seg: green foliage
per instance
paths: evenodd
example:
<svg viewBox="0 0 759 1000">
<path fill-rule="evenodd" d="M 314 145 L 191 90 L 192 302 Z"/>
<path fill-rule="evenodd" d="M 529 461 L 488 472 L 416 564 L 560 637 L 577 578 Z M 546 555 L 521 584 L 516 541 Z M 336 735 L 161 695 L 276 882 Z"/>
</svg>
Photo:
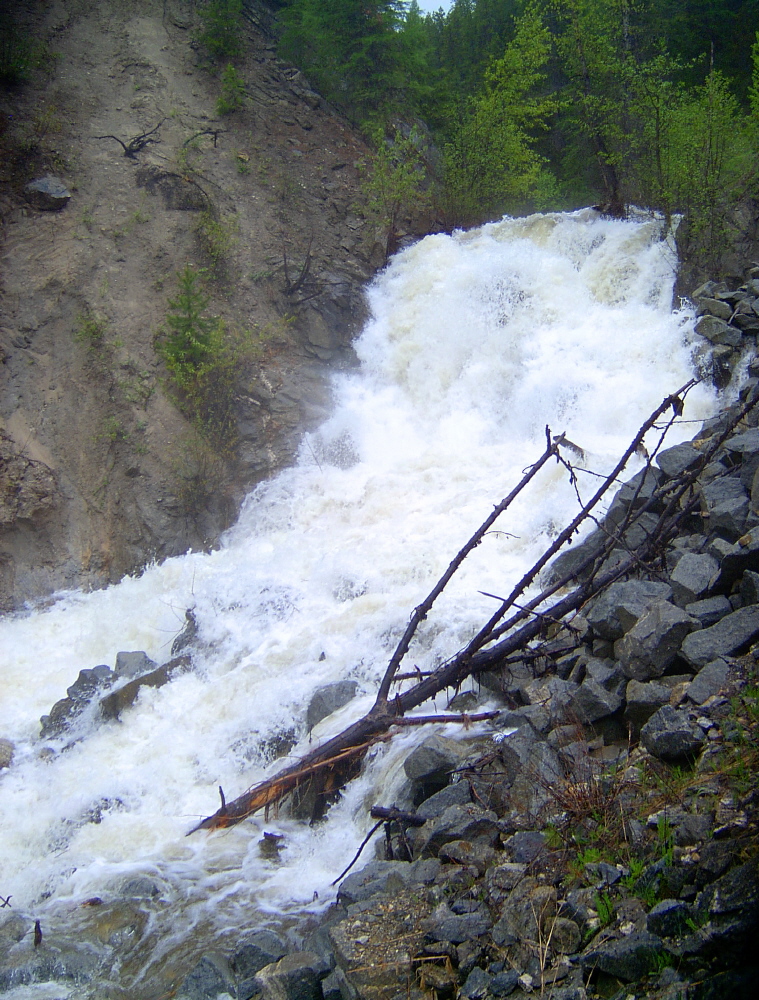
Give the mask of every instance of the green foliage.
<svg viewBox="0 0 759 1000">
<path fill-rule="evenodd" d="M 34 40 L 15 23 L 12 15 L 0 13 L 0 84 L 7 86 L 18 85 L 28 80 L 34 70 L 42 68 L 51 69 L 60 55 L 51 51 L 46 43 Z"/>
<path fill-rule="evenodd" d="M 384 236 L 386 249 L 391 246 L 400 219 L 414 210 L 419 211 L 429 202 L 424 187 L 426 176 L 419 135 L 414 129 L 406 137 L 397 127 L 389 137 L 383 128 L 377 127 L 371 131 L 375 150 L 369 161 L 363 164 L 361 187 L 366 209 L 380 233 Z"/>
<path fill-rule="evenodd" d="M 599 923 L 602 928 L 611 923 L 614 917 L 614 907 L 613 902 L 608 892 L 596 894 L 594 901 L 594 907 L 598 915 Z"/>
<path fill-rule="evenodd" d="M 222 319 L 208 314 L 209 297 L 204 290 L 200 274 L 187 265 L 177 276 L 178 293 L 169 299 L 164 329 L 156 336 L 157 348 L 165 362 L 176 401 L 191 421 L 202 438 L 225 456 L 232 451 L 236 442 L 234 406 L 241 367 L 259 357 L 268 331 L 240 331 L 228 327 Z"/>
<path fill-rule="evenodd" d="M 536 134 L 545 128 L 557 108 L 556 100 L 539 92 L 546 78 L 544 70 L 550 51 L 550 36 L 536 8 L 530 6 L 518 22 L 514 39 L 508 44 L 502 57 L 492 63 L 486 72 L 483 91 L 460 111 L 459 119 L 445 150 L 445 177 L 447 209 L 454 222 L 483 219 L 530 204 L 544 207 L 555 193 L 545 166 L 547 161 L 535 151 Z"/>
<path fill-rule="evenodd" d="M 225 115 L 240 109 L 245 105 L 245 84 L 243 79 L 232 64 L 228 63 L 221 75 L 221 93 L 217 101 L 216 110 L 219 116 Z"/>
<path fill-rule="evenodd" d="M 242 0 L 209 0 L 198 13 L 203 26 L 197 37 L 199 42 L 205 47 L 214 59 L 219 59 L 238 56 L 244 51 L 243 34 L 243 9 Z"/>
<path fill-rule="evenodd" d="M 90 351 L 95 352 L 103 348 L 105 332 L 107 328 L 107 321 L 99 314 L 86 311 L 78 314 L 76 326 L 73 331 L 74 339 L 78 342 L 84 344 Z"/>
<path fill-rule="evenodd" d="M 754 119 L 759 123 L 759 31 L 757 31 L 751 50 L 752 76 L 748 94 L 750 108 Z"/>
<path fill-rule="evenodd" d="M 213 275 L 218 278 L 224 275 L 229 257 L 237 243 L 238 222 L 234 216 L 221 217 L 211 210 L 200 213 L 196 227 L 196 231 L 202 248 L 210 262 Z"/>
</svg>

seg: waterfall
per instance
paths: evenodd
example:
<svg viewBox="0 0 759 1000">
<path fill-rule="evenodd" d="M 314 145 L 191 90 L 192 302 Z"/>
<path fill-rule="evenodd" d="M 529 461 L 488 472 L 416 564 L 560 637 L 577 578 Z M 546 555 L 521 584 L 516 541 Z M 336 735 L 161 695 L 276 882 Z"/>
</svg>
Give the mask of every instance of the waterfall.
<svg viewBox="0 0 759 1000">
<path fill-rule="evenodd" d="M 218 806 L 219 784 L 230 799 L 277 769 L 272 742 L 293 734 L 295 757 L 365 712 L 407 618 L 469 536 L 544 449 L 546 424 L 583 448 L 587 469 L 608 472 L 650 410 L 692 375 L 693 315 L 689 308 L 670 310 L 675 260 L 660 220 L 608 220 L 586 211 L 503 220 L 470 232 L 428 237 L 396 257 L 368 290 L 371 319 L 355 345 L 361 367 L 335 378 L 333 415 L 305 439 L 296 465 L 252 491 L 218 551 L 175 558 L 102 591 L 61 593 L 48 607 L 0 621 L 0 735 L 15 742 L 15 763 L 0 775 L 0 895 L 12 895 L 12 910 L 39 919 L 49 934 L 66 933 L 104 953 L 111 947 L 97 907 L 80 906 L 87 899 L 118 900 L 129 880 L 144 879 L 157 890 L 120 966 L 121 982 L 137 982 L 193 947 L 200 948 L 276 915 L 320 908 L 335 897 L 330 883 L 349 861 L 369 828 L 368 805 L 390 804 L 402 778 L 402 757 L 418 734 L 404 734 L 376 751 L 323 823 L 313 829 L 288 819 L 256 816 L 227 832 L 184 837 L 189 829 Z M 505 594 L 578 508 L 564 469 L 551 463 L 471 556 L 421 629 L 407 660 L 424 671 L 459 649 L 495 607 L 488 594 Z M 145 650 L 156 662 L 166 662 L 187 608 L 194 608 L 202 644 L 193 668 L 160 689 L 145 689 L 118 722 L 86 722 L 62 738 L 39 741 L 39 720 L 85 667 L 113 663 L 118 650 Z M 305 710 L 317 687 L 345 678 L 358 682 L 359 696 L 308 734 Z M 686 419 L 701 420 L 715 409 L 714 395 L 701 386 L 689 395 Z M 283 835 L 278 860 L 263 855 L 258 844 L 264 831 Z M 579 489 L 587 498 L 598 480 L 580 475 Z M 670 443 L 693 436 L 694 424 L 683 424 Z"/>
</svg>

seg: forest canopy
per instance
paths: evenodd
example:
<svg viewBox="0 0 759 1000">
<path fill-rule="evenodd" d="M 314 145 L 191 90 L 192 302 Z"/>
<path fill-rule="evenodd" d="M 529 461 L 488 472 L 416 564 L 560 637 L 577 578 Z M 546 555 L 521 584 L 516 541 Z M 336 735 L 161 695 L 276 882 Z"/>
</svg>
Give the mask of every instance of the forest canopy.
<svg viewBox="0 0 759 1000">
<path fill-rule="evenodd" d="M 471 224 L 509 212 L 599 204 L 616 213 L 629 203 L 666 214 L 685 212 L 707 256 L 717 254 L 724 235 L 724 207 L 754 184 L 759 128 L 759 0 L 456 0 L 447 12 L 423 13 L 414 0 L 278 0 L 279 54 L 301 68 L 315 89 L 376 141 L 387 144 L 382 156 L 408 172 L 408 163 L 393 137 L 417 135 L 419 188 L 434 200 L 447 225 Z"/>
</svg>

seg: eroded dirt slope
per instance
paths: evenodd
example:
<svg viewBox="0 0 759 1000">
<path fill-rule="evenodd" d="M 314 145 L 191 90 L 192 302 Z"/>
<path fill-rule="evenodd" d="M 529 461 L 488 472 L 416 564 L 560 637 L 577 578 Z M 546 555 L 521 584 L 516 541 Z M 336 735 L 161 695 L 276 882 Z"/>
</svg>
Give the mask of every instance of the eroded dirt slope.
<svg viewBox="0 0 759 1000">
<path fill-rule="evenodd" d="M 368 223 L 361 216 L 357 165 L 367 151 L 348 125 L 327 107 L 299 73 L 276 58 L 272 39 L 246 20 L 247 53 L 235 63 L 247 89 L 245 109 L 218 117 L 219 74 L 194 40 L 194 4 L 177 0 L 56 0 L 22 5 L 15 11 L 18 28 L 44 47 L 45 59 L 27 83 L 0 91 L 0 208 L 2 215 L 0 350 L 0 607 L 11 608 L 65 586 L 102 586 L 156 558 L 215 543 L 250 485 L 291 460 L 302 428 L 322 416 L 329 402 L 328 375 L 337 366 L 351 364 L 350 340 L 363 319 L 362 285 L 383 260 Z M 213 309 L 233 327 L 263 332 L 260 357 L 242 373 L 236 412 L 239 437 L 227 456 L 207 448 L 170 399 L 154 340 L 176 288 L 176 273 L 187 263 L 206 268 Z M 26 182 L 49 173 L 61 178 L 73 196 L 62 211 L 37 211 L 23 197 Z M 160 124 L 151 141 L 130 157 L 120 145 Z"/>
</svg>

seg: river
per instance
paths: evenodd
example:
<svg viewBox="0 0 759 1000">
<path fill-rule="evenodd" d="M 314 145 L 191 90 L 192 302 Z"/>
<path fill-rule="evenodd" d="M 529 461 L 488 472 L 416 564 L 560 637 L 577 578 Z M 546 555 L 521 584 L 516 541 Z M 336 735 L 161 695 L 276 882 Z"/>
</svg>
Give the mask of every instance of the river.
<svg viewBox="0 0 759 1000">
<path fill-rule="evenodd" d="M 103 591 L 62 593 L 49 606 L 0 621 L 0 735 L 15 743 L 14 765 L 0 774 L 0 895 L 13 897 L 0 919 L 39 920 L 46 946 L 65 956 L 96 953 L 115 996 L 158 996 L 171 974 L 210 944 L 231 946 L 245 927 L 324 906 L 335 896 L 330 883 L 348 862 L 369 828 L 368 805 L 390 803 L 402 777 L 400 762 L 417 734 L 405 735 L 376 753 L 319 827 L 258 815 L 226 833 L 184 835 L 217 807 L 219 784 L 231 799 L 282 764 L 271 760 L 271 740 L 295 730 L 300 753 L 365 712 L 407 618 L 464 542 L 544 449 L 546 424 L 583 448 L 588 470 L 607 472 L 652 408 L 692 376 L 693 311 L 670 309 L 676 258 L 656 219 L 606 220 L 585 211 L 504 220 L 467 233 L 430 236 L 396 257 L 367 291 L 372 317 L 355 345 L 361 367 L 335 378 L 333 416 L 304 440 L 297 465 L 254 490 L 217 552 L 173 558 Z M 461 646 L 494 609 L 490 594 L 504 594 L 578 508 L 563 468 L 551 463 L 470 558 L 420 631 L 408 664 L 435 666 Z M 119 722 L 84 725 L 61 739 L 39 741 L 39 720 L 85 667 L 113 663 L 119 650 L 143 650 L 159 664 L 166 661 L 187 609 L 193 608 L 202 642 L 194 668 L 160 689 L 145 690 Z M 359 697 L 308 734 L 305 710 L 317 687 L 343 678 L 358 681 Z M 689 395 L 685 418 L 694 422 L 714 412 L 715 394 L 700 386 Z M 279 860 L 265 857 L 258 847 L 264 831 L 283 835 Z M 124 901 L 131 887 L 148 884 L 156 890 L 152 899 Z M 31 932 L 12 947 L 18 963 L 32 956 Z M 670 443 L 693 436 L 695 425 L 683 422 Z M 598 480 L 580 475 L 579 489 L 588 496 Z"/>
</svg>

